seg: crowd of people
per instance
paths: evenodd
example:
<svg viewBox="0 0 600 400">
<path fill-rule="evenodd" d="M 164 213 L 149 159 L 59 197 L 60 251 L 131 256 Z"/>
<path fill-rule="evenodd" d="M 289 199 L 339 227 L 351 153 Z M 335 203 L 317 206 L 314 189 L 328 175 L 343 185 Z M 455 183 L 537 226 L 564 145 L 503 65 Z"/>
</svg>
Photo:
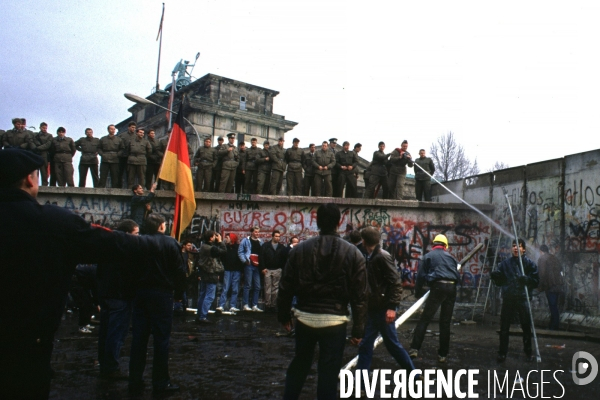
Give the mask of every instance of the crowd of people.
<svg viewBox="0 0 600 400">
<path fill-rule="evenodd" d="M 84 291 L 90 277 L 90 264 L 96 264 L 95 286 L 101 312 L 98 347 L 101 379 L 128 379 L 131 394 L 142 394 L 149 336 L 153 335 L 153 391 L 160 393 L 175 391 L 180 387 L 171 382 L 168 370 L 168 350 L 174 310 L 179 303 L 184 311 L 197 286 L 197 323 L 211 324 L 210 313 L 273 312 L 283 328 L 295 336 L 295 355 L 287 371 L 283 398 L 298 399 L 312 363 L 315 346 L 319 344 L 317 397 L 335 399 L 348 323 L 352 322 L 350 342 L 358 346 L 358 367 L 370 370 L 375 338 L 380 333 L 387 348 L 401 368 L 411 371 L 431 318 L 441 306 L 438 362 L 445 363 L 450 349 L 450 324 L 460 276 L 445 235 L 436 235 L 431 250 L 420 261 L 415 295 L 420 297 L 428 285 L 430 292 L 408 352 L 399 341 L 394 326 L 402 291 L 400 274 L 389 253 L 381 248 L 381 232 L 374 226 L 351 232 L 346 240 L 337 233 L 342 213 L 334 203 L 320 204 L 316 213 L 319 235 L 302 241 L 292 236 L 287 246 L 281 243 L 281 231 L 272 230 L 268 241 L 261 240 L 259 227 L 253 227 L 238 245 L 238 236 L 232 232 L 205 231 L 199 244 L 192 237 L 180 244 L 164 234 L 166 227 L 164 216 L 153 212 L 144 221 L 145 234 L 139 235 L 140 227 L 134 220 L 122 220 L 115 231 L 93 226 L 68 210 L 50 204 L 40 205 L 36 200 L 39 184 L 39 170 L 46 160 L 25 149 L 0 149 L 0 216 L 7 227 L 0 230 L 2 269 L 3 278 L 0 284 L 0 338 L 0 393 L 11 398 L 44 398 L 48 396 L 52 373 L 50 362 L 55 334 L 61 318 L 74 272 Z M 503 261 L 491 275 L 493 282 L 502 288 L 503 301 L 498 362 L 504 362 L 507 356 L 509 326 L 517 315 L 523 330 L 523 350 L 528 361 L 532 359 L 530 311 L 527 300 L 541 279 L 550 299 L 559 295 L 561 281 L 556 260 L 546 254 L 539 262 L 549 269 L 538 274 L 538 265 L 525 255 L 525 242 L 513 241 L 512 256 Z M 132 334 L 129 373 L 125 374 L 119 368 L 120 351 L 130 326 Z M 80 333 L 91 334 L 90 307 L 80 307 Z M 30 241 L 38 243 L 39 251 L 29 252 Z M 258 307 L 261 291 L 265 309 Z M 219 282 L 223 288 L 215 305 Z M 241 281 L 243 294 L 240 303 L 238 295 Z"/>
<path fill-rule="evenodd" d="M 249 147 L 244 141 L 236 143 L 236 133 L 228 133 L 226 144 L 223 135 L 217 138 L 218 144 L 213 148 L 211 138 L 207 136 L 194 154 L 188 143 L 189 160 L 195 172 L 195 191 L 206 192 L 277 195 L 281 193 L 285 175 L 287 196 L 315 196 L 355 198 L 359 196 L 357 182 L 361 172 L 358 155 L 362 149 L 362 143 L 357 143 L 351 148 L 347 140 L 339 147 L 336 137 L 322 142 L 319 149 L 311 142 L 306 150 L 299 147 L 300 139 L 293 138 L 292 147 L 284 148 L 285 139 L 281 136 L 273 146 L 266 139 L 259 148 L 257 138 L 251 138 Z M 0 145 L 5 148 L 20 148 L 36 153 L 45 160 L 40 172 L 42 186 L 75 186 L 73 179 L 73 157 L 78 150 L 81 154 L 79 167 L 79 187 L 85 187 L 89 170 L 94 187 L 130 188 L 137 184 L 149 190 L 158 177 L 160 166 L 168 144 L 169 134 L 159 140 L 155 138 L 155 129 L 138 129 L 135 122 L 129 122 L 127 131 L 117 134 L 113 124 L 107 127 L 108 134 L 100 138 L 95 138 L 93 129 L 86 128 L 84 137 L 74 140 L 66 135 L 66 128 L 58 127 L 55 138 L 48 130 L 48 125 L 42 121 L 38 134 L 28 130 L 25 118 L 13 118 L 13 129 L 0 132 Z M 380 142 L 368 167 L 362 171 L 365 183 L 364 198 L 376 198 L 381 190 L 381 198 L 403 200 L 407 168 L 415 166 L 415 187 L 417 200 L 431 201 L 431 177 L 435 171 L 433 161 L 425 155 L 425 150 L 421 149 L 415 161 L 408 151 L 408 143 L 405 139 L 400 146 L 389 153 L 385 153 L 385 142 Z M 168 182 L 161 182 L 159 189 L 173 189 Z"/>
</svg>

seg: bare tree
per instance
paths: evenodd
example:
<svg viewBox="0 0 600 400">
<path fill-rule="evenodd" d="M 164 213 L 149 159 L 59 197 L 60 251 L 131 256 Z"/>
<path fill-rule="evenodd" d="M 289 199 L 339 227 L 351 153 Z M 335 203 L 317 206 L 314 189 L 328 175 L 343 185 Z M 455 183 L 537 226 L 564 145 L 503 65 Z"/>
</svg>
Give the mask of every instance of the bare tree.
<svg viewBox="0 0 600 400">
<path fill-rule="evenodd" d="M 487 172 L 492 172 L 504 169 L 510 168 L 511 167 L 507 164 L 503 162 L 496 161 L 492 168 L 488 169 Z"/>
<path fill-rule="evenodd" d="M 430 155 L 435 165 L 436 169 L 434 177 L 441 181 L 446 181 L 458 179 L 479 174 L 479 169 L 477 165 L 477 159 L 472 163 L 465 154 L 463 147 L 456 141 L 451 131 L 446 134 L 439 137 L 436 143 L 433 143 L 430 148 Z"/>
</svg>

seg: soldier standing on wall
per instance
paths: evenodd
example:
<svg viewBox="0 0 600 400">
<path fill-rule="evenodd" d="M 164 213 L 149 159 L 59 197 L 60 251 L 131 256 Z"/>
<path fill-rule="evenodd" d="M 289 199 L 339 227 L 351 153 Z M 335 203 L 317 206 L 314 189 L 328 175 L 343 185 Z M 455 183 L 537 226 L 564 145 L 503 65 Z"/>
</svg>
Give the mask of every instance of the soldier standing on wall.
<svg viewBox="0 0 600 400">
<path fill-rule="evenodd" d="M 286 176 L 287 182 L 287 196 L 302 195 L 302 162 L 304 151 L 298 147 L 300 140 L 297 138 L 293 138 L 293 147 L 286 150 L 285 155 L 285 161 L 287 164 L 287 172 Z"/>
<path fill-rule="evenodd" d="M 218 144 L 214 147 L 217 158 L 216 163 L 213 169 L 212 180 L 211 186 L 213 192 L 219 192 L 220 184 L 221 180 L 222 166 L 222 159 L 219 155 L 219 152 L 227 146 L 224 143 L 224 139 L 221 135 L 217 139 Z"/>
<path fill-rule="evenodd" d="M 310 143 L 308 152 L 303 154 L 302 164 L 304 171 L 304 179 L 303 196 L 314 196 L 314 188 L 315 168 L 313 163 L 315 152 L 316 147 L 314 143 Z"/>
<path fill-rule="evenodd" d="M 217 157 L 215 149 L 211 145 L 211 137 L 205 137 L 203 146 L 198 148 L 195 155 L 194 154 L 193 164 L 197 166 L 196 177 L 196 191 L 201 192 L 211 192 L 211 187 L 212 173 L 217 161 Z"/>
<path fill-rule="evenodd" d="M 258 174 L 256 192 L 258 194 L 268 194 L 270 187 L 271 162 L 270 151 L 270 144 L 268 141 L 264 141 L 263 148 L 260 152 L 257 160 L 258 166 Z"/>
<path fill-rule="evenodd" d="M 44 165 L 40 168 L 41 176 L 41 186 L 48 186 L 49 170 L 49 151 L 51 147 L 52 143 L 53 136 L 47 130 L 48 126 L 44 121 L 40 125 L 40 131 L 34 138 L 35 152 L 39 155 L 44 159 Z"/>
<path fill-rule="evenodd" d="M 280 137 L 278 140 L 278 144 L 272 147 L 270 151 L 271 165 L 271 179 L 269 193 L 271 195 L 279 195 L 283 181 L 283 174 L 286 168 L 285 160 L 284 159 L 285 155 L 285 151 L 283 147 L 284 143 L 284 138 Z"/>
<path fill-rule="evenodd" d="M 245 171 L 244 162 L 245 164 L 246 151 L 247 151 L 245 142 L 238 142 L 239 161 L 238 166 L 236 170 L 235 181 L 235 193 L 240 194 L 246 191 L 244 187 L 245 181 Z"/>
<path fill-rule="evenodd" d="M 244 188 L 244 193 L 249 194 L 255 194 L 256 190 L 258 174 L 258 160 L 260 156 L 260 150 L 257 146 L 257 139 L 252 137 L 251 142 L 251 147 L 247 149 L 244 154 L 243 168 L 243 172 L 245 177 Z"/>
<path fill-rule="evenodd" d="M 79 187 L 86 187 L 86 180 L 88 169 L 90 171 L 92 179 L 93 187 L 98 187 L 98 156 L 99 139 L 93 137 L 93 130 L 90 128 L 85 128 L 85 137 L 78 139 L 75 143 L 76 149 L 82 153 L 81 155 L 79 167 Z"/>
<path fill-rule="evenodd" d="M 230 133 L 227 135 L 228 139 L 228 144 L 223 146 L 218 152 L 218 156 L 222 163 L 221 177 L 220 178 L 219 193 L 231 193 L 233 188 L 236 172 L 239 162 L 239 153 L 237 148 L 234 143 L 236 137 L 235 133 Z"/>
<path fill-rule="evenodd" d="M 108 134 L 100 139 L 98 147 L 98 152 L 101 157 L 100 172 L 100 178 L 98 187 L 102 188 L 106 187 L 107 179 L 110 173 L 111 188 L 121 188 L 122 181 L 119 178 L 119 159 L 118 154 L 121 143 L 121 138 L 115 135 L 116 130 L 115 125 L 112 124 L 107 127 Z"/>
</svg>

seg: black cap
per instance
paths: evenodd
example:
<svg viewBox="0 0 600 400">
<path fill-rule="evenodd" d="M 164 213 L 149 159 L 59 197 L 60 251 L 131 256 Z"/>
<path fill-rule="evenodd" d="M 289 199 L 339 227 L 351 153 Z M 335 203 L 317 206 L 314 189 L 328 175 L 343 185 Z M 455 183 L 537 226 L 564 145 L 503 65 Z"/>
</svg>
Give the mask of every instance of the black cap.
<svg viewBox="0 0 600 400">
<path fill-rule="evenodd" d="M 330 144 L 332 142 L 336 144 L 337 144 L 337 138 L 333 138 L 329 139 Z"/>
<path fill-rule="evenodd" d="M 219 140 L 223 140 L 225 139 L 221 136 L 220 136 L 216 139 Z"/>
<path fill-rule="evenodd" d="M 299 142 L 301 141 L 297 138 L 294 138 L 293 141 L 293 143 Z"/>
<path fill-rule="evenodd" d="M 26 176 L 35 170 L 40 168 L 44 164 L 44 160 L 38 155 L 26 150 L 14 148 L 10 148 L 8 149 L 0 150 L 0 187 L 8 187 Z"/>
<path fill-rule="evenodd" d="M 267 145 L 270 144 L 269 141 L 265 140 L 263 143 L 263 145 Z"/>
<path fill-rule="evenodd" d="M 278 140 L 279 141 L 285 141 L 283 137 L 279 137 Z"/>
<path fill-rule="evenodd" d="M 235 138 L 236 136 L 236 134 L 234 133 L 231 133 L 227 134 L 227 137 L 230 138 Z"/>
</svg>

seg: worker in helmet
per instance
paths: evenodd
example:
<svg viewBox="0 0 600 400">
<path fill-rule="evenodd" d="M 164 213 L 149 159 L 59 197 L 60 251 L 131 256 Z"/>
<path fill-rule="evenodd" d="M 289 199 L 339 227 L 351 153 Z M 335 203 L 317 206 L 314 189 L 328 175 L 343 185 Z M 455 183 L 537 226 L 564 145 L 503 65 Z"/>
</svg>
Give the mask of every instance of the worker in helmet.
<svg viewBox="0 0 600 400">
<path fill-rule="evenodd" d="M 448 241 L 446 236 L 440 234 L 434 238 L 431 251 L 425 255 L 419 263 L 415 289 L 415 294 L 418 299 L 427 292 L 423 289 L 424 284 L 430 287 L 430 293 L 425 303 L 424 310 L 415 329 L 409 355 L 413 358 L 417 357 L 429 323 L 441 306 L 439 321 L 440 341 L 438 352 L 438 362 L 443 363 L 447 362 L 447 355 L 449 351 L 450 327 L 457 291 L 457 283 L 460 279 L 457 260 L 448 252 Z"/>
</svg>

